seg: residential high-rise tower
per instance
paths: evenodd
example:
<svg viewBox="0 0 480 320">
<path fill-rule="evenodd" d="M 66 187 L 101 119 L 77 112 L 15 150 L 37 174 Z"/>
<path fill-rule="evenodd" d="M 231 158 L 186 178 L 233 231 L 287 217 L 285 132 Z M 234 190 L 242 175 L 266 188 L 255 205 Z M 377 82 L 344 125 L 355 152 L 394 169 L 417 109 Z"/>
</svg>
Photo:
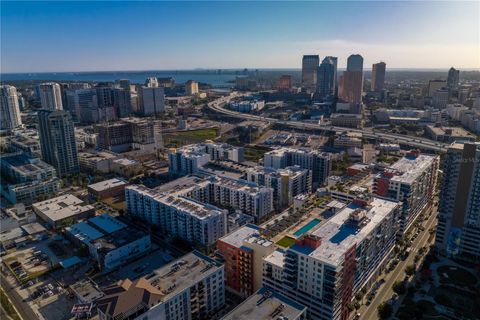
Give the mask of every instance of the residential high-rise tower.
<svg viewBox="0 0 480 320">
<path fill-rule="evenodd" d="M 436 246 L 439 251 L 447 256 L 458 257 L 475 262 L 480 262 L 480 143 L 454 143 L 449 147 L 444 159 L 442 183 L 440 193 L 440 199 L 438 211 L 438 223 L 436 233 Z"/>
<path fill-rule="evenodd" d="M 62 99 L 61 88 L 59 84 L 51 82 L 49 83 L 45 83 L 39 84 L 37 90 L 39 97 L 41 103 L 42 109 L 55 110 L 63 110 L 63 104 Z"/>
<path fill-rule="evenodd" d="M 44 161 L 55 167 L 59 176 L 61 177 L 79 172 L 79 164 L 76 144 L 74 132 L 74 127 L 70 113 L 60 110 L 38 110 L 38 125 L 42 155 Z"/>
<path fill-rule="evenodd" d="M 17 91 L 14 86 L 6 85 L 2 85 L 0 88 L 0 130 L 9 130 L 17 127 L 22 124 L 20 114 L 20 112 Z"/>
</svg>

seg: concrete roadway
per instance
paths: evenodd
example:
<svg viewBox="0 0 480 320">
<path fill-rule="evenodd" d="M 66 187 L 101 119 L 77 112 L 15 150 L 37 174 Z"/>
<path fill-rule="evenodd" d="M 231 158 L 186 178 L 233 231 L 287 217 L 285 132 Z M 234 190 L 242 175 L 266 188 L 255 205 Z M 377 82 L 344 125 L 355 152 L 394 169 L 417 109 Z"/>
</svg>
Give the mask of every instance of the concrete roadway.
<svg viewBox="0 0 480 320">
<path fill-rule="evenodd" d="M 287 121 L 238 112 L 223 108 L 223 105 L 236 97 L 240 97 L 247 94 L 243 94 L 234 93 L 229 96 L 220 98 L 208 103 L 208 107 L 213 110 L 233 117 L 249 120 L 264 121 L 288 126 L 301 129 L 306 129 L 332 131 L 339 132 L 346 131 L 362 133 L 365 138 L 379 139 L 385 141 L 412 146 L 413 147 L 431 150 L 439 152 L 443 152 L 447 150 L 448 145 L 425 138 L 414 137 L 398 134 L 392 134 L 375 131 L 370 128 L 359 129 L 334 126 L 321 125 L 313 123 L 297 121 Z"/>
<path fill-rule="evenodd" d="M 430 236 L 429 229 L 435 225 L 436 221 L 436 206 L 429 210 L 434 210 L 434 212 L 429 218 L 425 224 L 425 228 L 417 237 L 413 242 L 409 256 L 403 261 L 401 260 L 393 271 L 384 276 L 385 282 L 381 287 L 369 306 L 362 305 L 359 311 L 361 315 L 361 319 L 369 320 L 378 319 L 377 307 L 382 303 L 390 299 L 393 294 L 392 286 L 396 281 L 400 281 L 404 279 L 406 275 L 404 271 L 407 266 L 414 263 L 414 258 L 420 248 L 429 246 L 428 240 Z M 396 305 L 393 310 L 397 310 Z"/>
<path fill-rule="evenodd" d="M 27 302 L 23 302 L 23 298 L 13 289 L 17 286 L 15 282 L 10 275 L 6 275 L 2 270 L 1 279 L 1 286 L 4 291 L 16 309 L 22 319 L 38 319 L 38 317 L 29 306 Z"/>
</svg>

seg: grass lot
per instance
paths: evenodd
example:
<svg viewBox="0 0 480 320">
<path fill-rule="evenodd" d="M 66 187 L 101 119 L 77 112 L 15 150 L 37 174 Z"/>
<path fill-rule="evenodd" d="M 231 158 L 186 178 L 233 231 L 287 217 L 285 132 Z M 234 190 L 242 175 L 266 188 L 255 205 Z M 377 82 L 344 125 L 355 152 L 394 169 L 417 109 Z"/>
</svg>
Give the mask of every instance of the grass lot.
<svg viewBox="0 0 480 320">
<path fill-rule="evenodd" d="M 464 286 L 475 285 L 477 281 L 476 277 L 468 271 L 464 269 L 456 266 L 454 270 L 449 266 L 440 266 L 437 271 L 441 279 L 441 282 L 450 283 L 457 285 Z M 445 277 L 444 275 L 445 274 L 449 277 Z"/>
<path fill-rule="evenodd" d="M 276 243 L 276 244 L 285 248 L 287 248 L 295 244 L 295 239 L 291 237 L 287 236 L 285 236 Z"/>
<path fill-rule="evenodd" d="M 19 320 L 21 319 L 19 315 L 18 315 L 10 301 L 7 296 L 1 288 L 0 290 L 0 301 L 3 308 L 11 318 L 15 320 Z"/>
<path fill-rule="evenodd" d="M 114 209 L 118 211 L 123 210 L 125 210 L 126 206 L 126 202 L 124 201 L 116 202 L 114 198 L 110 197 L 110 198 L 103 199 L 102 201 Z"/>
<path fill-rule="evenodd" d="M 193 130 L 170 133 L 165 134 L 163 138 L 166 146 L 174 146 L 179 147 L 188 144 L 202 142 L 206 140 L 211 140 L 216 138 L 218 134 L 218 128 L 204 128 L 206 129 Z"/>
<path fill-rule="evenodd" d="M 263 158 L 264 153 L 265 153 L 271 150 L 272 149 L 265 147 L 255 146 L 253 147 L 249 146 L 244 148 L 244 152 L 245 160 L 250 161 L 258 161 L 258 160 Z"/>
</svg>

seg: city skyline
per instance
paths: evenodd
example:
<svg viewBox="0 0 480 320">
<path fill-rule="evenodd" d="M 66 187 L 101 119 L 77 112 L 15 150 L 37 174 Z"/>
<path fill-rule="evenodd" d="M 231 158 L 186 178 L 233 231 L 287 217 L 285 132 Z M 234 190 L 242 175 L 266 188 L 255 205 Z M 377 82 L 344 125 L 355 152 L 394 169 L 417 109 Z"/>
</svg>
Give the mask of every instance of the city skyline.
<svg viewBox="0 0 480 320">
<path fill-rule="evenodd" d="M 99 2 L 91 3 L 65 2 L 2 2 L 2 54 L 1 64 L 3 73 L 108 71 L 131 70 L 169 70 L 257 68 L 300 68 L 302 55 L 338 56 L 338 69 L 345 68 L 348 55 L 358 53 L 364 57 L 365 71 L 374 63 L 385 61 L 391 69 L 399 68 L 446 69 L 452 66 L 462 69 L 480 68 L 480 61 L 478 3 L 470 2 L 450 3 L 446 2 L 402 3 L 343 2 L 257 3 L 223 2 L 180 3 L 162 2 Z M 406 22 L 400 27 L 390 22 L 402 19 Z"/>
</svg>

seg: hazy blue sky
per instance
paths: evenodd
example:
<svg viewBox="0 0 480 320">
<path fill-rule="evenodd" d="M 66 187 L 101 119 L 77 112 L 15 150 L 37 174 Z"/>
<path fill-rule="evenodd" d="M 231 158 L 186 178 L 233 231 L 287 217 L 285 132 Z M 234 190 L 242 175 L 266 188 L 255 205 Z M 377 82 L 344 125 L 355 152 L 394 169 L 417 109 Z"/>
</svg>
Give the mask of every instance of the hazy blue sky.
<svg viewBox="0 0 480 320">
<path fill-rule="evenodd" d="M 390 68 L 447 68 L 451 66 L 463 68 L 480 67 L 480 2 L 276 2 L 41 2 L 1 2 L 1 70 L 5 72 L 128 70 L 212 68 L 300 68 L 302 54 L 334 55 L 339 57 L 339 67 L 345 66 L 347 56 L 352 53 L 362 53 L 367 69 L 372 63 L 384 60 Z"/>
</svg>

